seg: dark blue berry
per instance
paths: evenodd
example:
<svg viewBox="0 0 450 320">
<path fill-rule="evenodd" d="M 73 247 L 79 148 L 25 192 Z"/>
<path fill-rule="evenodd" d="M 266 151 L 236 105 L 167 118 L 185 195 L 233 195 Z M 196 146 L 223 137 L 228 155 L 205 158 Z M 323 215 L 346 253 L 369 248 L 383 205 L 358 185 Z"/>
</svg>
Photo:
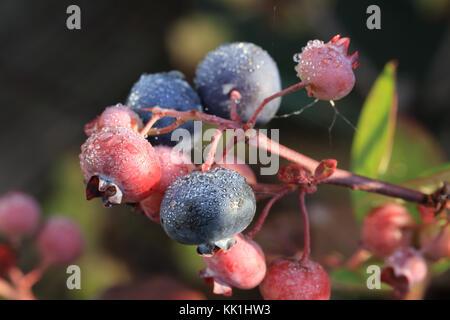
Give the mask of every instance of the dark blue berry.
<svg viewBox="0 0 450 320">
<path fill-rule="evenodd" d="M 176 180 L 168 187 L 161 204 L 160 211 L 161 224 L 168 235 L 175 240 L 183 244 L 198 245 L 198 251 L 202 254 L 210 253 L 217 247 L 227 250 L 234 244 L 234 235 L 244 230 L 251 222 L 255 214 L 256 206 L 254 193 L 243 176 L 232 170 L 219 167 L 206 172 L 195 171 Z"/>
<path fill-rule="evenodd" d="M 158 106 L 182 111 L 195 110 L 202 111 L 200 99 L 195 91 L 184 79 L 184 75 L 177 71 L 151 74 L 143 74 L 140 78 L 133 86 L 127 100 L 127 105 L 135 111 L 140 116 L 145 126 L 151 117 L 151 112 L 142 109 Z M 158 145 L 175 146 L 179 141 L 171 141 L 171 132 L 148 137 L 153 146 Z M 155 123 L 154 127 L 159 128 L 166 127 L 173 123 L 176 119 L 169 117 L 164 117 Z M 194 126 L 193 121 L 188 121 L 179 127 L 188 130 L 193 138 Z"/>
<path fill-rule="evenodd" d="M 234 89 L 238 90 L 242 96 L 237 108 L 240 118 L 244 121 L 248 121 L 258 105 L 267 97 L 281 90 L 281 82 L 279 72 L 276 63 L 267 52 L 255 44 L 243 42 L 239 42 L 222 45 L 209 53 L 199 65 L 196 72 L 195 84 L 202 101 L 205 112 L 226 118 L 230 117 L 231 102 L 229 96 L 230 92 Z M 281 102 L 281 98 L 277 98 L 267 104 L 258 117 L 256 123 L 261 125 L 269 122 L 276 113 Z"/>
</svg>

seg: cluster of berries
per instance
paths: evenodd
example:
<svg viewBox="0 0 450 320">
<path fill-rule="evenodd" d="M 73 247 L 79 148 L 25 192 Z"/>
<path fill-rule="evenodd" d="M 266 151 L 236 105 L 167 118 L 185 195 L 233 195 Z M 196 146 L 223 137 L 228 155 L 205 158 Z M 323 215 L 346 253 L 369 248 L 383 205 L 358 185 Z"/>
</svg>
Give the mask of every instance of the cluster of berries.
<svg viewBox="0 0 450 320">
<path fill-rule="evenodd" d="M 176 111 L 178 115 L 192 115 L 201 112 L 214 115 L 213 119 L 229 119 L 239 124 L 252 121 L 252 125 L 263 125 L 270 121 L 277 112 L 281 102 L 278 94 L 281 89 L 280 75 L 276 64 L 267 52 L 255 44 L 242 42 L 225 44 L 208 53 L 196 70 L 195 91 L 178 71 L 142 75 L 132 88 L 124 106 L 120 104 L 106 108 L 102 114 L 84 127 L 88 138 L 81 148 L 80 165 L 85 179 L 87 199 L 101 197 L 105 206 L 127 203 L 146 214 L 150 219 L 161 224 L 168 236 L 183 244 L 196 245 L 208 268 L 201 272 L 201 277 L 214 283 L 214 293 L 231 294 L 231 286 L 246 289 L 255 288 L 265 279 L 261 286 L 261 294 L 268 299 L 329 299 L 330 285 L 327 274 L 321 266 L 306 259 L 277 261 L 267 268 L 263 252 L 258 244 L 242 233 L 252 221 L 256 210 L 256 198 L 251 186 L 256 184 L 256 178 L 248 165 L 235 163 L 196 167 L 186 155 L 175 150 L 170 132 L 160 132 L 176 123 L 193 134 L 192 118 L 164 117 L 153 118 L 157 114 L 152 108 L 159 107 Z M 320 43 L 308 44 L 299 58 L 297 68 L 304 87 L 317 98 L 338 99 L 347 94 L 355 84 L 352 68 L 356 67 L 356 54 L 347 56 L 348 39 L 337 36 L 326 44 Z M 151 126 L 157 128 L 155 134 L 148 136 Z"/>
<path fill-rule="evenodd" d="M 385 259 L 385 266 L 381 274 L 381 280 L 393 287 L 397 297 L 404 297 L 410 290 L 413 285 L 421 282 L 427 277 L 427 261 L 435 262 L 441 259 L 450 257 L 450 225 L 445 217 L 435 216 L 434 209 L 419 205 L 419 209 L 422 224 L 417 224 L 405 207 L 397 204 L 389 203 L 373 209 L 365 218 L 362 229 L 362 239 L 364 247 L 372 253 L 377 258 Z"/>
<path fill-rule="evenodd" d="M 71 220 L 62 216 L 53 216 L 47 220 L 40 226 L 41 209 L 39 203 L 31 196 L 18 191 L 11 191 L 0 197 L 0 235 L 7 241 L 0 245 L 0 281 L 2 282 L 9 278 L 12 283 L 4 282 L 2 288 L 9 288 L 8 292 L 3 292 L 6 298 L 33 298 L 31 287 L 41 276 L 44 271 L 52 265 L 67 265 L 73 262 L 81 255 L 83 248 L 83 236 L 77 225 Z M 34 242 L 41 258 L 39 266 L 29 273 L 24 275 L 17 266 L 17 258 L 22 240 L 27 237 L 35 237 Z"/>
</svg>

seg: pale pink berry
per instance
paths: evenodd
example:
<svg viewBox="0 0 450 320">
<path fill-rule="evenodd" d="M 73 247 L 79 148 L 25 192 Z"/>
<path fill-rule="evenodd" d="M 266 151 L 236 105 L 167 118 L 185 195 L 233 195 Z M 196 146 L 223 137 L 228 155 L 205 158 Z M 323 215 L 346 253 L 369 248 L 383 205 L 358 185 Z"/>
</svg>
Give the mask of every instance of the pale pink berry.
<svg viewBox="0 0 450 320">
<path fill-rule="evenodd" d="M 411 286 L 424 280 L 427 274 L 428 270 L 426 262 L 420 253 L 412 248 L 407 248 L 394 252 L 391 256 L 386 259 L 386 264 L 381 273 L 381 281 L 393 286 L 395 294 L 399 297 L 403 297 L 410 291 Z"/>
<path fill-rule="evenodd" d="M 265 278 L 260 285 L 260 292 L 264 299 L 269 300 L 328 300 L 330 297 L 330 280 L 327 273 L 321 265 L 308 259 L 302 260 L 283 258 L 279 258 L 272 262 L 269 267 Z"/>
<path fill-rule="evenodd" d="M 76 223 L 69 219 L 64 217 L 53 217 L 47 220 L 39 234 L 37 240 L 37 247 L 45 263 L 52 264 L 61 264 L 59 265 L 69 264 L 76 260 L 81 255 L 83 248 L 83 237 L 81 231 Z"/>
<path fill-rule="evenodd" d="M 85 125 L 84 130 L 87 136 L 89 136 L 105 127 L 124 127 L 136 132 L 138 132 L 143 126 L 142 120 L 140 118 L 135 112 L 126 106 L 119 104 L 113 106 L 107 107 L 100 116 L 98 116 L 87 124 Z"/>
<path fill-rule="evenodd" d="M 411 232 L 407 229 L 414 225 L 414 221 L 413 219 L 405 207 L 395 204 L 386 204 L 372 210 L 371 212 L 367 214 L 364 220 L 362 228 L 362 236 L 365 246 L 376 256 L 382 258 L 388 256 L 398 249 L 408 247 L 411 241 Z"/>
<path fill-rule="evenodd" d="M 41 210 L 39 205 L 33 197 L 18 191 L 12 191 L 0 197 L 0 234 L 1 234 L 12 240 L 17 240 L 24 236 L 29 236 L 34 232 L 38 224 L 41 213 Z"/>
<path fill-rule="evenodd" d="M 159 160 L 161 168 L 161 176 L 160 181 L 155 191 L 150 196 L 139 202 L 139 208 L 153 221 L 160 223 L 160 214 L 159 216 L 160 207 L 164 194 L 168 186 L 177 178 L 187 174 L 194 170 L 195 168 L 190 159 L 186 154 L 175 150 L 171 147 L 165 146 L 156 146 L 154 148 Z"/>
<path fill-rule="evenodd" d="M 295 68 L 301 80 L 309 83 L 307 87 L 309 95 L 317 98 L 321 100 L 338 100 L 349 94 L 355 83 L 355 77 L 353 71 L 358 65 L 357 61 L 358 53 L 356 52 L 351 55 L 347 54 L 348 47 L 350 42 L 349 38 L 340 38 L 340 35 L 336 35 L 328 43 L 318 40 L 314 40 L 308 41 L 307 46 L 302 48 L 302 52 L 295 55 L 294 60 L 299 63 Z"/>
<path fill-rule="evenodd" d="M 230 297 L 232 291 L 232 287 L 236 287 L 242 289 L 251 289 L 259 285 L 266 273 L 266 265 L 263 251 L 257 243 L 247 238 L 241 234 L 234 235 L 236 242 L 228 251 L 219 250 L 214 252 L 212 256 L 202 256 L 207 268 L 200 272 L 200 277 L 205 279 L 208 282 L 212 282 L 214 286 L 212 291 L 216 294 L 222 294 Z"/>
<path fill-rule="evenodd" d="M 91 135 L 81 147 L 80 164 L 87 185 L 86 192 L 88 200 L 97 197 L 102 197 L 105 206 L 123 203 L 136 203 L 146 198 L 155 190 L 161 175 L 159 160 L 151 144 L 141 135 L 127 128 L 119 127 L 106 127 Z"/>
</svg>

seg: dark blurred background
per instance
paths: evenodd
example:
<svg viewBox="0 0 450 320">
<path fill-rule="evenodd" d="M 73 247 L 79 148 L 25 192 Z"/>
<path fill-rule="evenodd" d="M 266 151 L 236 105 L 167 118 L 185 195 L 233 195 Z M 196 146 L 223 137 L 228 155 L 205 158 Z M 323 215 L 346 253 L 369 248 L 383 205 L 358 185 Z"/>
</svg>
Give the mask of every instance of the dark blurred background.
<svg viewBox="0 0 450 320">
<path fill-rule="evenodd" d="M 278 64 L 284 87 L 297 82 L 292 56 L 310 39 L 330 40 L 336 34 L 351 37 L 350 52 L 359 50 L 361 66 L 356 70 L 356 86 L 349 96 L 337 102 L 337 108 L 355 124 L 363 102 L 374 81 L 386 63 L 394 58 L 398 62 L 399 121 L 394 148 L 396 159 L 396 174 L 387 180 L 399 181 L 413 178 L 419 171 L 446 162 L 450 153 L 450 29 L 449 20 L 450 0 L 408 0 L 386 1 L 281 0 L 115 1 L 43 1 L 1 0 L 0 5 L 0 193 L 13 189 L 21 189 L 34 195 L 42 202 L 46 216 L 57 213 L 69 215 L 81 224 L 87 239 L 87 250 L 80 263 L 83 273 L 82 290 L 70 292 L 65 288 L 65 270 L 54 269 L 37 286 L 37 296 L 44 298 L 94 298 L 113 285 L 166 275 L 212 298 L 209 290 L 196 275 L 202 264 L 192 248 L 175 244 L 167 238 L 159 226 L 123 207 L 103 209 L 98 201 L 86 202 L 77 157 L 84 139 L 83 126 L 106 107 L 124 101 L 131 87 L 141 74 L 179 69 L 191 83 L 198 63 L 207 52 L 226 41 L 252 41 L 267 50 Z M 282 143 L 317 159 L 337 158 L 341 168 L 348 168 L 353 129 L 339 118 L 330 136 L 327 131 L 334 114 L 328 103 L 320 102 L 300 116 L 273 120 L 268 127 L 281 128 L 280 139 Z M 347 257 L 358 247 L 359 228 L 353 217 L 348 191 L 333 187 L 325 187 L 308 201 L 312 217 L 313 255 L 317 258 L 335 251 Z M 278 254 L 293 255 L 302 247 L 302 228 L 295 197 L 288 197 L 276 205 L 267 225 L 257 238 L 269 256 Z M 304 91 L 283 98 L 280 114 L 295 111 L 309 102 Z M 381 7 L 381 30 L 367 30 L 366 7 L 375 3 Z M 81 30 L 68 30 L 66 9 L 71 3 L 81 7 Z M 349 290 L 336 286 L 333 298 L 356 298 L 377 296 L 367 290 Z M 433 284 L 428 294 L 430 298 L 449 292 L 448 272 Z M 20 259 L 24 269 L 30 269 L 37 260 L 31 247 Z M 258 298 L 258 290 L 245 292 L 236 290 L 234 298 Z M 264 182 L 276 181 L 275 178 L 261 177 Z"/>
</svg>

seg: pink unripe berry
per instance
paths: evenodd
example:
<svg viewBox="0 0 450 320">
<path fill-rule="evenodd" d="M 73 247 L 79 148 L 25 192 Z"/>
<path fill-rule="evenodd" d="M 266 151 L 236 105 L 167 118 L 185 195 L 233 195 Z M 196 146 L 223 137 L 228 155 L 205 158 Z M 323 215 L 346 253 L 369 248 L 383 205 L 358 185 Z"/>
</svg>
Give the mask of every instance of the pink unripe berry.
<svg viewBox="0 0 450 320">
<path fill-rule="evenodd" d="M 349 38 L 340 38 L 340 35 L 336 35 L 328 43 L 318 40 L 308 41 L 307 46 L 302 48 L 302 52 L 294 56 L 294 60 L 299 63 L 295 68 L 299 76 L 302 81 L 308 81 L 308 94 L 322 100 L 337 100 L 342 98 L 348 94 L 352 89 L 355 83 L 355 77 L 353 71 L 358 65 L 357 61 L 358 53 L 356 52 L 351 55 L 348 55 Z"/>
<path fill-rule="evenodd" d="M 404 206 L 393 204 L 386 204 L 374 209 L 365 217 L 362 228 L 362 237 L 365 245 L 375 256 L 382 258 L 388 256 L 398 249 L 409 246 L 411 239 L 411 235 L 407 228 L 414 225 L 414 220 Z"/>
<path fill-rule="evenodd" d="M 35 230 L 38 224 L 41 213 L 41 210 L 39 205 L 33 197 L 18 191 L 13 191 L 3 195 L 0 199 L 0 233 L 12 240 L 17 240 L 24 236 L 31 235 Z"/>
<path fill-rule="evenodd" d="M 81 148 L 80 165 L 87 184 L 86 192 L 88 200 L 97 197 L 102 197 L 105 205 L 107 206 L 124 202 L 135 203 L 144 199 L 154 191 L 160 179 L 161 171 L 158 158 L 151 144 L 142 136 L 128 128 L 116 127 L 106 127 L 90 136 Z"/>
<path fill-rule="evenodd" d="M 161 170 L 161 177 L 158 185 L 155 191 L 150 196 L 139 202 L 139 208 L 153 221 L 160 223 L 160 214 L 159 216 L 160 207 L 164 194 L 168 186 L 177 178 L 187 174 L 195 169 L 195 165 L 193 165 L 189 157 L 183 153 L 175 150 L 171 147 L 165 146 L 156 146 L 154 149 L 159 159 Z"/>
<path fill-rule="evenodd" d="M 78 226 L 70 219 L 63 217 L 53 217 L 47 220 L 39 234 L 37 240 L 37 247 L 45 263 L 52 264 L 58 264 L 62 265 L 71 263 L 77 259 L 81 255 L 83 248 L 83 236 Z"/>
<path fill-rule="evenodd" d="M 264 299 L 269 300 L 328 300 L 330 297 L 330 281 L 327 273 L 320 264 L 314 262 L 308 259 L 300 260 L 285 258 L 278 258 L 270 264 L 265 278 L 260 285 L 260 292 Z"/>
<path fill-rule="evenodd" d="M 385 282 L 393 287 L 396 295 L 399 297 L 404 297 L 410 290 L 411 286 L 424 280 L 428 271 L 427 265 L 425 260 L 419 252 L 411 248 L 407 248 L 394 252 L 391 256 L 386 259 L 386 264 L 381 273 L 381 281 Z"/>
<path fill-rule="evenodd" d="M 255 184 L 257 183 L 257 179 L 255 174 L 251 168 L 251 167 L 244 163 L 239 163 L 239 162 L 238 158 L 234 157 L 231 162 L 229 159 L 224 159 L 224 163 L 219 164 L 215 164 L 212 168 L 214 168 L 218 166 L 232 170 L 236 171 L 237 172 L 243 176 L 246 180 L 248 184 Z"/>
<path fill-rule="evenodd" d="M 230 297 L 232 291 L 232 287 L 236 287 L 242 289 L 251 289 L 259 285 L 266 273 L 266 265 L 263 251 L 257 243 L 247 238 L 240 233 L 235 236 L 236 243 L 228 251 L 219 250 L 214 252 L 212 256 L 202 256 L 207 268 L 200 272 L 200 277 L 206 279 L 207 282 L 213 282 L 214 286 L 213 291 L 216 294 L 222 294 Z"/>
<path fill-rule="evenodd" d="M 98 116 L 87 124 L 85 125 L 84 130 L 87 136 L 89 136 L 105 127 L 124 127 L 137 132 L 143 127 L 142 121 L 136 113 L 132 110 L 126 106 L 118 104 L 114 106 L 107 107 L 100 116 Z"/>
</svg>

